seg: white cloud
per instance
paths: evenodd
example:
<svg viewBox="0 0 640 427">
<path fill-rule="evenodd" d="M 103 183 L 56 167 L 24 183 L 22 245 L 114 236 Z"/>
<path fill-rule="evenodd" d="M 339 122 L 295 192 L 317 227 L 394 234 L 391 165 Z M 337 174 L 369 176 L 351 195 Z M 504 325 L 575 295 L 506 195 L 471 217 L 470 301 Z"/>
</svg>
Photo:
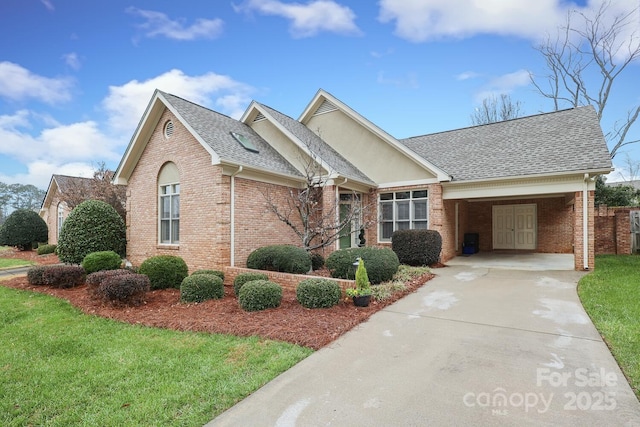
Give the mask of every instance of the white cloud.
<svg viewBox="0 0 640 427">
<path fill-rule="evenodd" d="M 91 163 L 77 162 L 65 163 L 61 164 L 53 162 L 41 161 L 35 161 L 27 164 L 27 172 L 14 175 L 8 175 L 0 173 L 0 182 L 9 184 L 16 183 L 33 185 L 41 189 L 46 190 L 53 174 L 58 174 L 91 178 L 96 168 L 97 164 Z"/>
<path fill-rule="evenodd" d="M 377 77 L 377 83 L 384 85 L 390 85 L 398 87 L 403 87 L 407 88 L 416 89 L 420 87 L 417 76 L 414 72 L 409 72 L 406 76 L 397 78 L 387 77 L 383 71 L 379 71 Z"/>
<path fill-rule="evenodd" d="M 68 101 L 71 99 L 71 90 L 73 83 L 71 79 L 66 77 L 58 78 L 50 78 L 37 75 L 15 63 L 4 61 L 0 63 L 0 96 L 14 100 L 36 99 L 49 104 Z"/>
<path fill-rule="evenodd" d="M 348 35 L 360 35 L 361 31 L 355 23 L 356 14 L 349 7 L 343 6 L 331 0 L 314 0 L 306 4 L 294 3 L 286 3 L 275 0 L 250 0 L 239 6 L 235 6 L 236 11 L 256 11 L 265 15 L 275 15 L 291 20 L 290 33 L 297 38 L 301 38 L 314 36 L 323 31 Z"/>
<path fill-rule="evenodd" d="M 483 100 L 494 96 L 497 97 L 502 94 L 509 94 L 518 88 L 528 86 L 530 83 L 530 73 L 526 70 L 517 70 L 517 71 L 499 76 L 490 80 L 475 96 L 475 101 L 479 103 Z"/>
<path fill-rule="evenodd" d="M 112 129 L 120 134 L 124 133 L 129 137 L 134 131 L 148 104 L 155 89 L 159 89 L 207 107 L 219 106 L 223 107 L 223 113 L 238 118 L 243 114 L 250 101 L 250 93 L 254 90 L 249 86 L 234 80 L 228 76 L 220 75 L 211 72 L 198 76 L 187 76 L 180 70 L 174 69 L 159 76 L 143 81 L 133 80 L 121 86 L 110 86 L 108 95 L 103 102 L 103 106 L 109 114 L 109 123 Z"/>
<path fill-rule="evenodd" d="M 179 18 L 175 20 L 171 20 L 166 14 L 155 11 L 138 9 L 134 7 L 130 7 L 125 10 L 131 14 L 139 16 L 145 19 L 145 22 L 137 26 L 144 31 L 147 37 L 165 37 L 171 39 L 185 41 L 199 39 L 212 39 L 217 37 L 222 33 L 224 22 L 220 19 L 196 19 L 192 25 L 186 27 L 184 18 Z"/>
<path fill-rule="evenodd" d="M 80 59 L 76 53 L 72 52 L 73 53 L 64 54 L 62 57 L 67 65 L 72 68 L 72 69 L 77 70 L 81 68 L 81 64 Z"/>
<path fill-rule="evenodd" d="M 50 0 L 41 0 L 41 3 L 50 11 L 54 11 L 55 9 L 54 5 L 53 4 Z"/>
<path fill-rule="evenodd" d="M 456 38 L 465 38 L 480 34 L 490 34 L 513 35 L 527 38 L 538 39 L 546 30 L 555 28 L 564 17 L 567 9 L 560 0 L 505 0 L 380 0 L 379 20 L 384 23 L 395 23 L 395 35 L 413 42 L 422 42 L 445 37 Z"/>
<path fill-rule="evenodd" d="M 475 72 L 471 71 L 468 71 L 461 73 L 456 76 L 456 80 L 462 81 L 472 79 L 479 77 L 479 74 Z"/>
</svg>

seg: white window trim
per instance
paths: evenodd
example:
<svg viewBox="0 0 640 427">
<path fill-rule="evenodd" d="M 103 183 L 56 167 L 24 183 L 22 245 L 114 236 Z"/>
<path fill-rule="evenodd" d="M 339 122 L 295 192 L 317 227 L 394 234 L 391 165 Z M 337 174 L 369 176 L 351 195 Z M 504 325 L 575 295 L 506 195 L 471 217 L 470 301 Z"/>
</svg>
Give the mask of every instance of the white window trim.
<svg viewBox="0 0 640 427">
<path fill-rule="evenodd" d="M 176 185 L 180 185 L 180 182 L 172 182 L 170 183 L 164 183 L 158 185 L 158 213 L 157 217 L 158 221 L 158 244 L 166 246 L 179 246 L 181 240 L 174 241 L 172 234 L 173 229 L 172 224 L 175 219 L 172 218 L 172 212 L 170 213 L 169 224 L 170 242 L 163 242 L 162 239 L 162 197 L 170 197 L 170 210 L 173 206 L 171 199 L 174 195 L 180 196 L 181 192 L 163 195 L 161 191 L 162 187 L 169 187 L 171 188 Z M 180 212 L 178 212 L 178 227 L 180 227 Z"/>
<path fill-rule="evenodd" d="M 392 238 L 382 239 L 382 227 L 383 225 L 381 204 L 384 202 L 393 204 L 393 220 L 391 221 L 393 225 L 393 231 L 397 231 L 396 224 L 399 222 L 408 222 L 404 220 L 400 221 L 397 218 L 397 201 L 410 201 L 410 213 L 408 221 L 410 225 L 416 222 L 414 211 L 415 211 L 413 201 L 421 200 L 425 200 L 427 204 L 426 214 L 427 229 L 430 229 L 430 211 L 429 190 L 425 188 L 419 188 L 415 189 L 411 189 L 392 191 L 383 191 L 378 193 L 378 201 L 377 205 L 378 211 L 378 243 L 390 243 Z M 413 198 L 413 193 L 417 191 L 426 191 L 426 197 L 422 198 Z M 395 194 L 409 192 L 409 199 L 397 199 Z M 393 194 L 393 200 L 381 200 L 381 194 Z M 425 221 L 420 219 L 417 221 Z"/>
</svg>

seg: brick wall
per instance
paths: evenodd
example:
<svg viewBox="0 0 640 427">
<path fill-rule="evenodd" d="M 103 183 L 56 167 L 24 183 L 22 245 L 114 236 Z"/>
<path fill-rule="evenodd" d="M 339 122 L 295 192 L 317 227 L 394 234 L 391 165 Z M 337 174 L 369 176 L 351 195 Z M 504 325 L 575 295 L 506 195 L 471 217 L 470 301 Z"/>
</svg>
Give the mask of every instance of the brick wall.
<svg viewBox="0 0 640 427">
<path fill-rule="evenodd" d="M 575 192 L 575 211 L 574 234 L 574 238 L 575 270 L 584 270 L 584 259 L 583 216 L 583 192 Z M 588 258 L 587 263 L 589 270 L 595 267 L 595 215 L 588 215 Z M 594 191 L 588 191 L 587 208 L 589 212 L 594 212 Z"/>
<path fill-rule="evenodd" d="M 42 216 L 47 225 L 48 229 L 48 244 L 57 244 L 58 236 L 59 232 L 58 227 L 58 207 L 61 202 L 58 192 L 56 190 L 56 195 L 51 199 L 51 203 L 48 207 L 45 212 Z M 63 212 L 63 216 L 66 220 L 70 212 L 70 209 L 66 208 L 66 205 L 64 205 Z"/>
<path fill-rule="evenodd" d="M 605 205 L 600 205 L 594 210 L 595 224 L 595 250 L 596 254 L 631 254 L 632 250 L 631 239 L 630 212 L 640 210 L 640 208 L 616 207 L 608 207 Z"/>
</svg>

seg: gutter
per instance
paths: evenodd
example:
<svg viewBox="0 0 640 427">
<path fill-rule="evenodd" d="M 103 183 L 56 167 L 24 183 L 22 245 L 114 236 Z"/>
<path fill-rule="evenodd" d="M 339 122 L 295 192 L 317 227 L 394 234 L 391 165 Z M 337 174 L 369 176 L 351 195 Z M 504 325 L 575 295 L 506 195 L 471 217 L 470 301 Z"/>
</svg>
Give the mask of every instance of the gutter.
<svg viewBox="0 0 640 427">
<path fill-rule="evenodd" d="M 231 195 L 230 206 L 230 262 L 231 267 L 235 267 L 235 176 L 242 172 L 244 166 L 240 165 L 237 170 L 230 177 L 230 191 Z"/>
</svg>

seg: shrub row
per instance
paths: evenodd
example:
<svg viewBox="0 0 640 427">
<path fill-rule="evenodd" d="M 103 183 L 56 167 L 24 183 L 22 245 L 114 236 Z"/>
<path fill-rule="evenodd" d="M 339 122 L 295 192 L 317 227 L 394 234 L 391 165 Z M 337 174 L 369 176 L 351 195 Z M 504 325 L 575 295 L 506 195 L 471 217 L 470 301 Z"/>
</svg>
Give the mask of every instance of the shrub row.
<svg viewBox="0 0 640 427">
<path fill-rule="evenodd" d="M 37 250 L 37 254 L 39 255 L 43 255 L 55 253 L 57 245 L 53 244 L 42 244 L 38 246 Z"/>
<path fill-rule="evenodd" d="M 36 266 L 29 269 L 27 273 L 27 279 L 30 284 L 39 286 L 44 285 L 60 288 L 69 288 L 81 285 L 84 283 L 86 274 L 83 268 L 79 266 L 63 265 L 53 265 L 49 266 Z"/>
<path fill-rule="evenodd" d="M 311 256 L 303 249 L 292 245 L 273 245 L 259 248 L 255 250 L 248 256 L 246 264 L 248 268 L 297 274 L 301 274 L 309 272 L 312 266 Z"/>
<path fill-rule="evenodd" d="M 334 252 L 329 255 L 326 260 L 326 266 L 329 270 L 333 278 L 354 279 L 357 265 L 357 259 L 360 258 L 366 262 L 368 277 L 371 284 L 376 284 L 391 280 L 397 271 L 400 264 L 398 257 L 395 252 L 388 248 L 362 247 L 360 248 L 354 248 L 342 249 Z"/>
</svg>

